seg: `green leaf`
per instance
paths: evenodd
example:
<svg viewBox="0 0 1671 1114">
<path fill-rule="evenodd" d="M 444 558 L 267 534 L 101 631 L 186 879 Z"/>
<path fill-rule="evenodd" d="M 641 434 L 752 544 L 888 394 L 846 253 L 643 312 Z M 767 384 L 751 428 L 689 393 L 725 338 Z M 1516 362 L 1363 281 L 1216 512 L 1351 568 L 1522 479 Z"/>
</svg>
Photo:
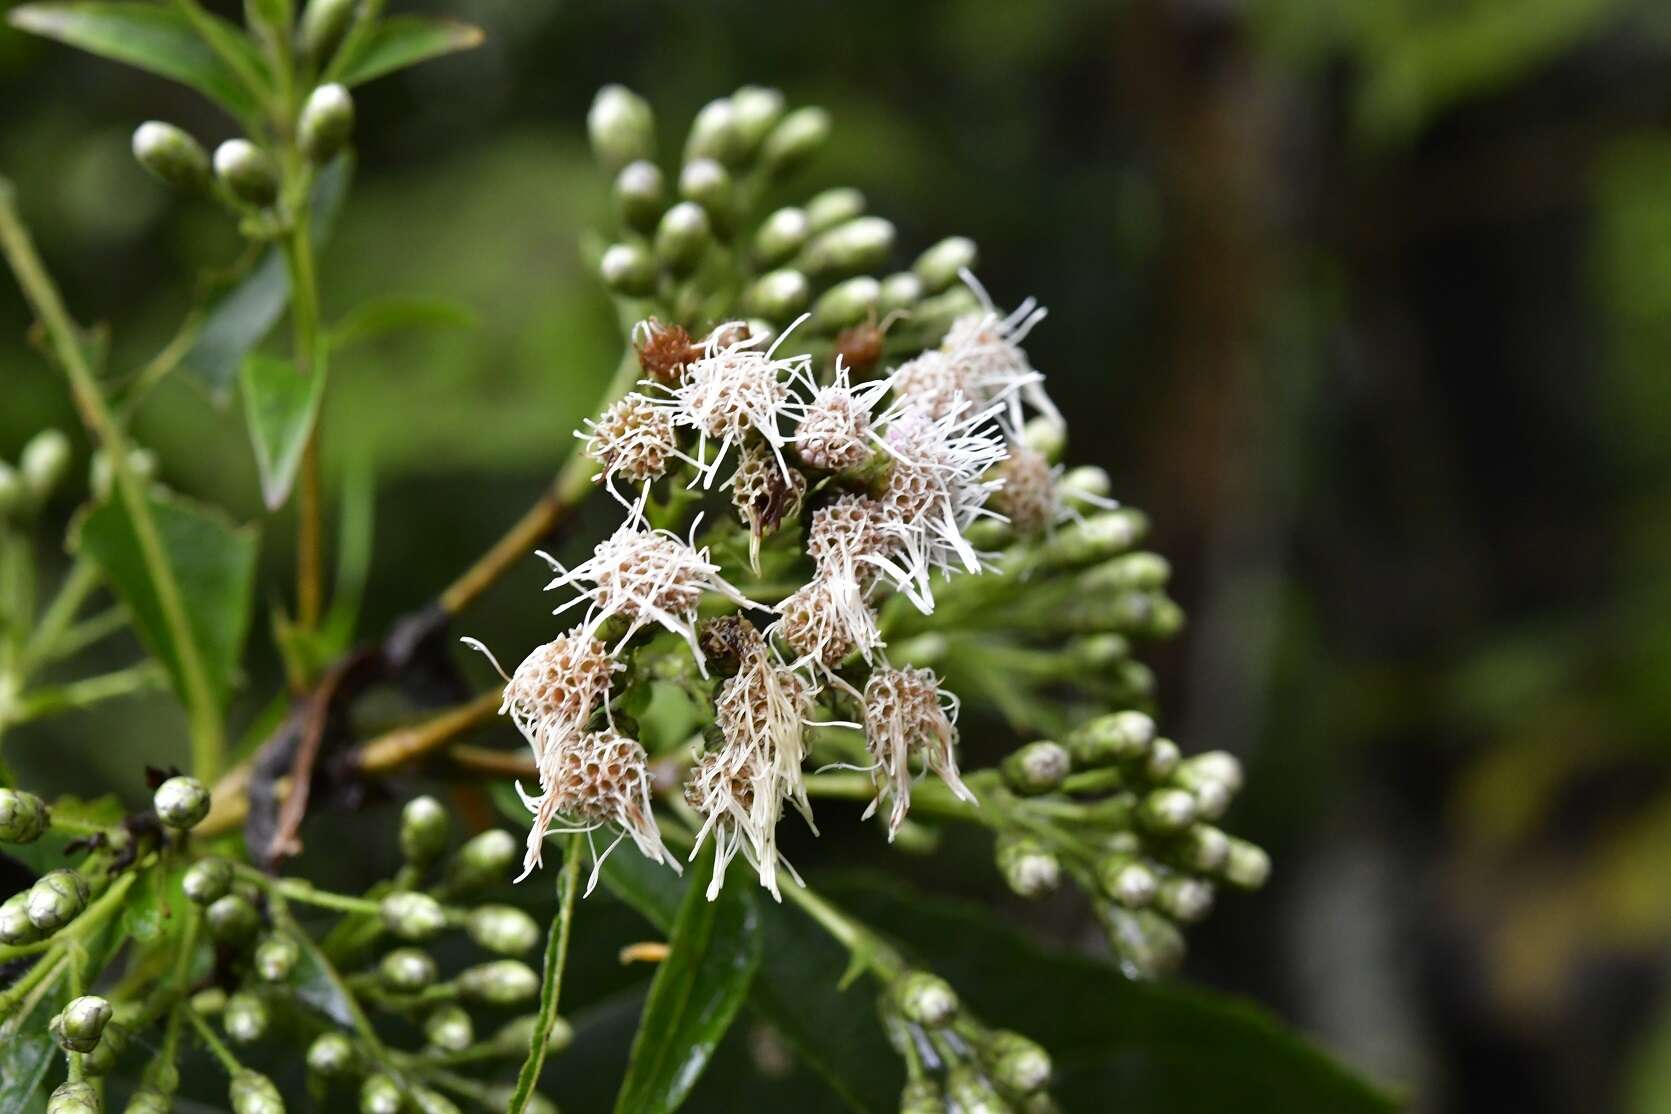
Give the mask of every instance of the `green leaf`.
<svg viewBox="0 0 1671 1114">
<path fill-rule="evenodd" d="M 297 997 L 305 1004 L 345 1028 L 354 1026 L 356 1020 L 349 994 L 340 977 L 310 937 L 305 932 L 296 931 L 290 933 L 297 941 L 300 949 L 297 963 L 290 980 Z"/>
<path fill-rule="evenodd" d="M 747 879 L 735 873 L 714 901 L 708 901 L 700 881 L 713 870 L 713 843 L 692 870 L 697 884 L 689 884 L 669 938 L 670 950 L 654 977 L 616 1105 L 616 1114 L 665 1114 L 679 1107 L 706 1066 L 746 996 L 761 955 L 761 927 Z"/>
<path fill-rule="evenodd" d="M 39 1108 L 45 1080 L 57 1058 L 53 1039 L 47 1030 L 47 1023 L 56 1007 L 57 999 L 50 994 L 43 996 L 28 1018 L 14 1018 L 8 1026 L 0 1026 L 0 1114 L 21 1114 L 25 1111 Z"/>
<path fill-rule="evenodd" d="M 358 305 L 331 329 L 329 344 L 334 349 L 339 349 L 396 332 L 423 329 L 469 329 L 476 325 L 476 317 L 467 307 L 445 299 L 405 295 L 393 295 L 371 299 Z"/>
<path fill-rule="evenodd" d="M 269 510 L 277 510 L 288 498 L 321 405 L 326 366 L 319 360 L 308 374 L 301 374 L 290 360 L 257 352 L 246 358 L 240 378 L 248 428 L 257 463 L 264 502 Z"/>
<path fill-rule="evenodd" d="M 237 527 L 213 510 L 158 489 L 146 496 L 165 555 L 176 579 L 196 652 L 213 695 L 223 708 L 233 685 L 250 616 L 251 594 L 256 563 L 257 537 L 252 527 Z M 149 651 L 164 665 L 177 692 L 185 696 L 181 657 L 148 572 L 130 519 L 121 500 L 112 500 L 96 507 L 80 524 L 78 545 L 99 567 L 132 616 L 136 630 Z"/>
<path fill-rule="evenodd" d="M 289 279 L 281 252 L 274 248 L 265 254 L 259 264 L 211 307 L 181 367 L 218 401 L 225 400 L 248 355 L 262 342 L 282 316 L 290 298 Z M 347 194 L 352 172 L 352 161 L 341 155 L 317 176 L 312 189 L 312 236 L 316 249 L 324 243 Z"/>
<path fill-rule="evenodd" d="M 482 30 L 474 25 L 446 19 L 408 15 L 388 19 L 365 35 L 349 42 L 331 64 L 325 79 L 353 86 L 440 56 L 477 47 L 485 39 Z"/>
<path fill-rule="evenodd" d="M 152 2 L 58 2 L 25 4 L 8 12 L 8 21 L 17 28 L 181 82 L 201 92 L 243 120 L 259 115 L 263 90 L 241 76 L 239 71 L 266 80 L 264 66 L 255 48 L 236 27 L 206 12 L 202 17 L 219 45 L 239 58 L 237 69 L 203 39 L 188 17 L 176 7 Z"/>
<path fill-rule="evenodd" d="M 121 916 L 122 936 L 143 944 L 152 943 L 160 939 L 175 925 L 184 924 L 187 914 L 186 899 L 180 885 L 183 867 L 167 869 L 159 865 L 143 873 L 127 895 Z"/>
</svg>

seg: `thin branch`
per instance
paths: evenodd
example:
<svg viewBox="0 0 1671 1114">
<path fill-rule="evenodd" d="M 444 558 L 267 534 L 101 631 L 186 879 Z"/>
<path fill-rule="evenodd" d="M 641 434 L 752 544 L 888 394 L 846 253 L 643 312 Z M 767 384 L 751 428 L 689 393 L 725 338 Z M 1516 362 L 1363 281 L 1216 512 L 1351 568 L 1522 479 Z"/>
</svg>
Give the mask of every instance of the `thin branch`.
<svg viewBox="0 0 1671 1114">
<path fill-rule="evenodd" d="M 555 1024 L 579 880 L 582 840 L 578 833 L 567 836 L 563 871 L 559 881 L 560 909 L 548 935 L 539 1006 L 531 1036 L 529 1054 L 520 1071 L 515 1091 L 507 1106 L 507 1114 L 523 1114 L 535 1092 L 547 1053 L 549 1038 Z"/>
</svg>

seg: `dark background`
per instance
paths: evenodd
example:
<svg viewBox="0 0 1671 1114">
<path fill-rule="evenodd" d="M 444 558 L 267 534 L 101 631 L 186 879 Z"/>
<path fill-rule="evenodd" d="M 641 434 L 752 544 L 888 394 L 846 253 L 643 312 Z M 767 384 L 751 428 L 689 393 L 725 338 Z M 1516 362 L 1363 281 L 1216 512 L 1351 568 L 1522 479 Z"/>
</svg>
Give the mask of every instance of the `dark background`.
<svg viewBox="0 0 1671 1114">
<path fill-rule="evenodd" d="M 368 630 L 428 597 L 519 512 L 564 454 L 618 350 L 608 303 L 579 262 L 577 237 L 604 214 L 603 184 L 584 150 L 584 111 L 597 85 L 621 80 L 651 98 L 669 151 L 700 104 L 749 81 L 833 110 L 836 139 L 806 180 L 859 185 L 912 252 L 953 231 L 981 244 L 981 275 L 1002 304 L 1035 294 L 1052 312 L 1028 346 L 1075 425 L 1070 459 L 1106 466 L 1122 499 L 1150 511 L 1192 625 L 1157 658 L 1166 723 L 1187 749 L 1228 748 L 1247 760 L 1251 784 L 1231 823 L 1273 851 L 1276 879 L 1261 896 L 1230 900 L 1193 938 L 1190 976 L 1261 1000 L 1377 1078 L 1408 1087 L 1421 1111 L 1671 1111 L 1671 1020 L 1665 1002 L 1671 876 L 1671 9 L 1657 0 L 1188 0 L 836 3 L 460 0 L 444 9 L 488 29 L 484 49 L 373 84 L 358 93 L 360 174 L 322 268 L 328 315 L 383 291 L 446 295 L 473 309 L 477 329 L 387 342 L 337 369 L 326 426 L 331 473 L 369 462 L 380 482 Z M 142 119 L 171 118 L 213 142 L 231 125 L 191 94 L 136 72 L 0 29 L 0 162 L 78 316 L 112 324 L 116 369 L 143 363 L 189 304 L 195 271 L 231 258 L 236 236 L 210 206 L 176 203 L 131 163 L 127 139 Z M 111 785 L 137 796 L 140 766 L 185 754 L 179 715 L 161 699 L 54 722 L 8 747 L 24 778 L 61 792 Z M 161 389 L 138 421 L 172 485 L 255 518 L 260 508 L 242 421 L 177 382 Z M 24 308 L 8 283 L 0 295 L 0 454 L 43 425 L 75 426 L 61 382 L 26 345 Z M 505 647 L 550 635 L 532 566 L 497 589 L 469 623 Z M 1000 903 L 984 846 L 952 839 L 934 864 L 906 864 L 926 885 Z M 1099 946 L 1084 908 L 1070 900 L 1006 912 L 1073 946 Z M 815 865 L 881 859 L 873 830 L 839 826 L 797 854 Z M 264 546 L 271 603 L 284 596 L 290 530 L 275 523 Z M 272 691 L 273 655 L 257 625 L 250 690 Z"/>
</svg>

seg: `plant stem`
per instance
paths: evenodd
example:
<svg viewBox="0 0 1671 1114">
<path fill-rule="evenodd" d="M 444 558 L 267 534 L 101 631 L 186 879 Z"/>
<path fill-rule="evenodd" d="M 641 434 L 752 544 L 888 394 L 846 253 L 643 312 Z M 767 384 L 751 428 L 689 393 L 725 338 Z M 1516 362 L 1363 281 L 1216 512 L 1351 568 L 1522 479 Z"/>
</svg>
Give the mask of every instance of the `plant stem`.
<svg viewBox="0 0 1671 1114">
<path fill-rule="evenodd" d="M 241 1064 L 203 1019 L 188 1003 L 176 1004 L 176 1011 L 183 1012 L 205 1044 L 230 1077 L 236 1077 L 243 1069 Z"/>
<path fill-rule="evenodd" d="M 380 915 L 380 905 L 376 901 L 318 889 L 302 879 L 273 878 L 251 867 L 235 863 L 237 873 L 267 890 L 269 894 L 310 905 L 353 914 Z"/>
<path fill-rule="evenodd" d="M 75 404 L 110 461 L 116 493 L 126 512 L 171 641 L 175 644 L 191 731 L 194 774 L 210 781 L 218 774 L 224 747 L 224 733 L 217 702 L 189 622 L 180 590 L 151 512 L 144 484 L 129 468 L 127 442 L 98 386 L 71 320 L 17 212 L 12 186 L 0 179 L 0 245 L 24 293 L 49 334 L 53 349 L 68 378 Z"/>
<path fill-rule="evenodd" d="M 539 1006 L 530 1042 L 529 1054 L 520 1071 L 515 1091 L 507 1106 L 507 1114 L 523 1114 L 536 1089 L 546 1056 L 549 1038 L 556 1019 L 578 885 L 582 844 L 580 835 L 574 834 L 567 837 L 563 871 L 559 881 L 560 903 L 557 918 L 549 929 Z"/>
<path fill-rule="evenodd" d="M 807 913 L 830 935 L 849 950 L 855 960 L 863 963 L 885 981 L 896 978 L 906 970 L 907 964 L 895 949 L 886 943 L 866 926 L 852 918 L 804 885 L 791 884 L 782 888 L 785 895 Z"/>
<path fill-rule="evenodd" d="M 502 703 L 502 689 L 494 688 L 471 701 L 444 711 L 420 723 L 387 732 L 363 744 L 357 751 L 357 766 L 362 772 L 381 773 L 405 764 L 422 756 L 497 716 Z"/>
<path fill-rule="evenodd" d="M 304 171 L 297 170 L 294 176 L 301 181 L 290 230 L 284 240 L 284 254 L 291 283 L 291 312 L 293 331 L 293 357 L 298 375 L 324 375 L 328 372 L 319 347 L 319 296 Z M 297 501 L 297 593 L 298 623 L 305 632 L 316 628 L 322 612 L 321 567 L 322 507 L 318 435 L 319 416 L 309 431 L 300 468 Z"/>
<path fill-rule="evenodd" d="M 59 644 L 69 630 L 76 614 L 99 584 L 98 570 L 88 558 L 78 557 L 41 617 L 25 648 L 23 657 L 25 669 L 31 669 L 59 655 Z"/>
</svg>

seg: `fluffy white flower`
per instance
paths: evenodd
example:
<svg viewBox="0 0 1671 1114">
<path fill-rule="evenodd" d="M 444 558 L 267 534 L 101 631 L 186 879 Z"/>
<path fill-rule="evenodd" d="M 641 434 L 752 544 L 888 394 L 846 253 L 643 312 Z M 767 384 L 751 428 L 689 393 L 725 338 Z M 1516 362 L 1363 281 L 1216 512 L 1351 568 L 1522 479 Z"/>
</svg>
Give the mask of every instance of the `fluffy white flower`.
<svg viewBox="0 0 1671 1114">
<path fill-rule="evenodd" d="M 873 451 L 870 442 L 872 412 L 889 390 L 890 380 L 885 378 L 854 386 L 850 380 L 850 370 L 838 355 L 834 382 L 819 388 L 808 374 L 806 381 L 811 393 L 810 400 L 791 402 L 796 425 L 792 440 L 801 459 L 809 466 L 827 471 L 840 471 L 858 467 L 870 459 Z"/>
<path fill-rule="evenodd" d="M 870 772 L 878 794 L 865 814 L 867 818 L 889 801 L 888 829 L 891 840 L 909 812 L 914 760 L 925 770 L 938 775 L 957 797 L 974 804 L 976 799 L 959 777 L 955 756 L 958 703 L 956 696 L 942 690 L 932 670 L 881 668 L 872 672 L 863 692 L 866 743 L 875 764 Z"/>
<path fill-rule="evenodd" d="M 634 391 L 608 407 L 595 421 L 587 418 L 584 430 L 575 432 L 583 441 L 583 452 L 602 466 L 598 479 L 606 483 L 619 476 L 634 484 L 648 483 L 663 475 L 672 459 L 690 459 L 678 451 L 676 431 L 671 415 L 653 400 Z"/>
<path fill-rule="evenodd" d="M 1007 431 L 1018 434 L 1024 421 L 1023 402 L 1060 423 L 1062 416 L 1043 388 L 1044 376 L 1033 368 L 1025 351 L 1020 346 L 1032 329 L 1047 313 L 1030 297 L 1008 316 L 999 314 L 986 291 L 968 270 L 959 272 L 964 282 L 978 294 L 984 309 L 955 318 L 939 348 L 962 373 L 966 397 L 977 406 L 1003 401 Z"/>
</svg>

